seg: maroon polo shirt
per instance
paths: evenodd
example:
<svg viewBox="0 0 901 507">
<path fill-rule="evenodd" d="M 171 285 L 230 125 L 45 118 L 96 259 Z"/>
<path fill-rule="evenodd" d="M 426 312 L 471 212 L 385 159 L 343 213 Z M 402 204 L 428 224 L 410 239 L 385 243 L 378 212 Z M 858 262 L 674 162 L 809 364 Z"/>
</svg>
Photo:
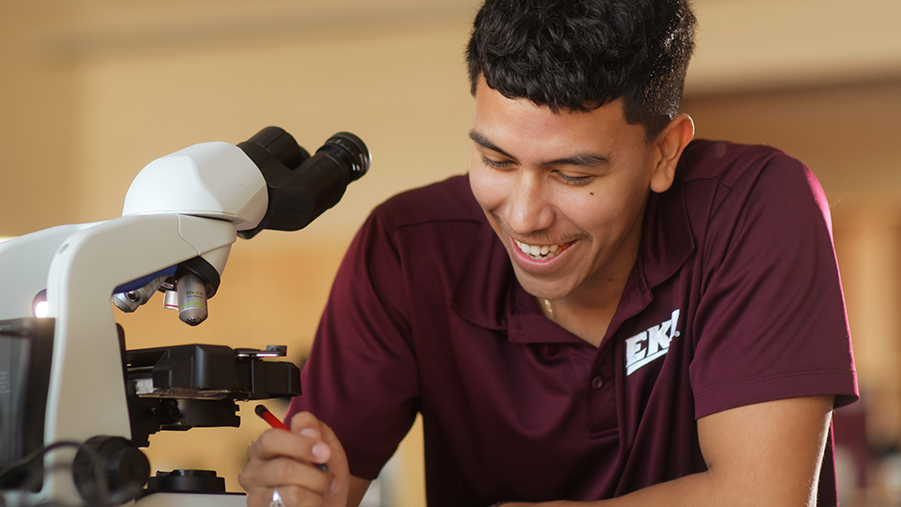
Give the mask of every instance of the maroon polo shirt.
<svg viewBox="0 0 901 507">
<path fill-rule="evenodd" d="M 423 416 L 427 491 L 429 507 L 486 506 L 498 501 L 593 500 L 607 498 L 706 469 L 698 444 L 696 419 L 733 407 L 782 398 L 824 394 L 837 395 L 837 406 L 849 403 L 858 396 L 842 293 L 832 244 L 827 204 L 817 181 L 803 165 L 783 153 L 767 147 L 693 141 L 682 156 L 672 189 L 649 199 L 640 252 L 615 315 L 598 349 L 544 318 L 534 298 L 519 286 L 504 247 L 491 229 L 463 176 L 397 196 L 375 209 L 354 240 L 338 274 L 302 378 L 303 395 L 293 400 L 290 413 L 309 409 L 334 429 L 348 454 L 352 475 L 374 479 L 420 412 Z M 836 504 L 833 458 L 829 447 L 820 484 L 820 505 Z"/>
</svg>

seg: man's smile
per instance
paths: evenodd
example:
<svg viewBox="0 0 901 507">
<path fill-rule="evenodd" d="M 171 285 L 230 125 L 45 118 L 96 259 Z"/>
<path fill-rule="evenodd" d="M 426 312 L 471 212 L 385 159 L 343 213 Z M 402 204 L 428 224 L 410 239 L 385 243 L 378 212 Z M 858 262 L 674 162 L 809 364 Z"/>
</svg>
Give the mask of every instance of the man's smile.
<svg viewBox="0 0 901 507">
<path fill-rule="evenodd" d="M 513 240 L 519 249 L 525 254 L 536 260 L 542 260 L 549 259 L 560 253 L 571 245 L 571 242 L 562 244 L 542 245 L 531 245 L 515 239 Z"/>
</svg>

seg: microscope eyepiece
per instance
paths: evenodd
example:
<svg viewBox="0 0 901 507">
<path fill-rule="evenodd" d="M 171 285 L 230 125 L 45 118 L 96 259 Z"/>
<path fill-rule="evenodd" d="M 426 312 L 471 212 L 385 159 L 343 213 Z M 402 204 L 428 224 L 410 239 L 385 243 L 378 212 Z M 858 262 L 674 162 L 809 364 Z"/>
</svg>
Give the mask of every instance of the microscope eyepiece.
<svg viewBox="0 0 901 507">
<path fill-rule="evenodd" d="M 348 184 L 362 177 L 370 168 L 371 158 L 369 150 L 360 138 L 348 132 L 339 132 L 331 137 L 310 157 L 304 159 L 296 154 L 304 151 L 286 131 L 276 127 L 267 127 L 249 140 L 238 145 L 257 166 L 266 180 L 268 195 L 268 207 L 265 215 L 254 229 L 238 231 L 238 236 L 244 239 L 250 239 L 263 229 L 295 231 L 305 227 L 342 198 Z M 302 159 L 302 163 L 296 166 L 288 165 Z"/>
<path fill-rule="evenodd" d="M 353 134 L 348 132 L 340 132 L 330 137 L 318 151 L 327 151 L 343 161 L 343 168 L 349 171 L 349 182 L 355 181 L 364 175 L 369 169 L 371 162 L 371 156 L 369 150 L 360 138 Z"/>
</svg>

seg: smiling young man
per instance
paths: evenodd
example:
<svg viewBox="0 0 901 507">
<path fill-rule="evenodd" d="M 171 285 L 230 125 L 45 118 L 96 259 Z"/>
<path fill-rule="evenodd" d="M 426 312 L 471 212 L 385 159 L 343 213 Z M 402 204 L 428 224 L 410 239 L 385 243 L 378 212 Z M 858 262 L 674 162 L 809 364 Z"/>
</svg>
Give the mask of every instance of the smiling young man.
<svg viewBox="0 0 901 507">
<path fill-rule="evenodd" d="M 477 80 L 475 125 L 470 135 L 474 143 L 469 174 L 471 189 L 494 231 L 507 249 L 517 280 L 524 289 L 541 300 L 548 317 L 591 344 L 599 346 L 621 298 L 622 291 L 637 259 L 645 206 L 650 192 L 665 192 L 672 183 L 678 157 L 693 135 L 693 124 L 688 116 L 677 117 L 660 135 L 660 140 L 648 141 L 646 129 L 640 124 L 630 125 L 623 119 L 622 100 L 615 100 L 588 112 L 557 112 L 523 98 L 510 99 L 488 86 L 483 76 Z"/>
<path fill-rule="evenodd" d="M 813 175 L 801 164 L 773 148 L 693 140 L 693 121 L 679 111 L 684 76 L 692 48 L 693 16 L 684 0 L 488 0 L 477 15 L 467 55 L 476 109 L 469 174 L 396 196 L 376 209 L 356 237 L 340 269 L 303 376 L 304 394 L 291 402 L 291 432 L 267 431 L 249 448 L 250 461 L 240 478 L 250 505 L 356 505 L 419 413 L 423 417 L 428 505 L 485 507 L 499 502 L 593 503 L 598 506 L 756 506 L 837 505 L 829 418 L 834 407 L 852 402 L 858 395 L 826 200 Z M 327 462 L 329 473 L 312 467 Z"/>
</svg>

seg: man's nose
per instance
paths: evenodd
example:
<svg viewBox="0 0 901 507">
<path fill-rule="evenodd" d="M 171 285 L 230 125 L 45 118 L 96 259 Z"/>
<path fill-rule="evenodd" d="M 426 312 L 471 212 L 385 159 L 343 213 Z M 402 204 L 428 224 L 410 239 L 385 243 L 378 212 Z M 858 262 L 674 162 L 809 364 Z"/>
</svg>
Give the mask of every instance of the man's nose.
<svg viewBox="0 0 901 507">
<path fill-rule="evenodd" d="M 554 220 L 554 212 L 542 174 L 526 170 L 521 170 L 515 179 L 507 199 L 506 219 L 513 232 L 522 235 L 526 235 L 549 228 Z"/>
</svg>

